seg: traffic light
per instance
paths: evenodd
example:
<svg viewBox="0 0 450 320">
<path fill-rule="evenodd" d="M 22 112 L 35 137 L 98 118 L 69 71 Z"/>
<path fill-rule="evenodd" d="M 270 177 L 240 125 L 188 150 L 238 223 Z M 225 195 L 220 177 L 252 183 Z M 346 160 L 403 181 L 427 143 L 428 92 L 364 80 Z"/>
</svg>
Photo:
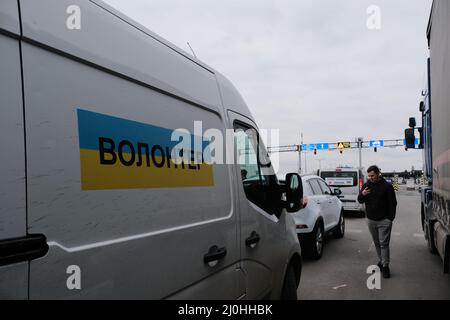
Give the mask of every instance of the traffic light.
<svg viewBox="0 0 450 320">
<path fill-rule="evenodd" d="M 377 152 L 377 147 L 374 147 L 374 152 Z"/>
<path fill-rule="evenodd" d="M 314 155 L 318 154 L 317 153 L 317 149 L 314 149 Z"/>
<path fill-rule="evenodd" d="M 415 147 L 415 140 L 414 129 L 412 128 L 407 128 L 409 129 L 405 129 L 405 145 L 407 148 L 411 148 L 414 149 Z"/>
</svg>

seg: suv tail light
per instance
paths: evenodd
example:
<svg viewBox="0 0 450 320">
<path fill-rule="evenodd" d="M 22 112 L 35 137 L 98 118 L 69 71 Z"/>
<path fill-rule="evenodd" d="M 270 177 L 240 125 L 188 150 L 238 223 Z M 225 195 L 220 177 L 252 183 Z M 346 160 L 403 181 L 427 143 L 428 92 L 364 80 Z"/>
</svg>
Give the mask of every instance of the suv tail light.
<svg viewBox="0 0 450 320">
<path fill-rule="evenodd" d="M 360 177 L 359 182 L 359 190 L 362 190 L 363 182 L 363 181 Z"/>
<path fill-rule="evenodd" d="M 303 196 L 303 202 L 302 209 L 306 207 L 308 203 L 308 198 L 305 194 L 305 196 Z"/>
</svg>

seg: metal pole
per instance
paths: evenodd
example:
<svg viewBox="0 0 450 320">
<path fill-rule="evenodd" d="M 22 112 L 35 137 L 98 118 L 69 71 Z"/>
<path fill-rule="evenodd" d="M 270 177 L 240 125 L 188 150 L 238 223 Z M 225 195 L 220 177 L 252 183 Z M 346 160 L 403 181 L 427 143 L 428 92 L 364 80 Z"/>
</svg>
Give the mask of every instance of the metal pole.
<svg viewBox="0 0 450 320">
<path fill-rule="evenodd" d="M 301 157 L 303 141 L 303 134 L 301 131 L 301 139 L 300 144 L 298 149 L 299 155 L 299 173 L 301 176 L 302 172 L 302 157 Z"/>
<path fill-rule="evenodd" d="M 304 165 L 305 169 L 305 172 L 303 173 L 307 174 L 307 156 L 306 158 L 307 153 L 306 151 L 304 156 L 305 160 L 305 167 Z"/>
<path fill-rule="evenodd" d="M 363 138 L 361 137 L 359 137 L 358 140 L 359 157 L 359 169 L 362 170 L 362 144 Z"/>
<path fill-rule="evenodd" d="M 298 150 L 299 157 L 298 172 L 301 176 L 302 172 L 302 164 L 301 166 L 302 161 L 301 157 L 302 149 L 300 144 Z"/>
</svg>

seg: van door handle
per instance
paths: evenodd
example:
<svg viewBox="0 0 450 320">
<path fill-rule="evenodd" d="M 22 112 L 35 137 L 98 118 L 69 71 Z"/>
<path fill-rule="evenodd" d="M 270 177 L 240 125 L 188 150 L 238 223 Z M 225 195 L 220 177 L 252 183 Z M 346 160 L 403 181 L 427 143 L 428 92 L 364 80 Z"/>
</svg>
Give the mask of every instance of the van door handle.
<svg viewBox="0 0 450 320">
<path fill-rule="evenodd" d="M 250 237 L 247 238 L 245 242 L 246 244 L 246 246 L 251 247 L 256 244 L 260 241 L 260 237 L 259 234 L 254 231 L 253 231 L 250 236 Z"/>
<path fill-rule="evenodd" d="M 220 248 L 219 247 L 215 245 L 210 248 L 208 253 L 204 255 L 204 262 L 205 264 L 209 264 L 210 266 L 214 266 L 217 262 L 225 257 L 227 253 L 226 247 Z"/>
<path fill-rule="evenodd" d="M 48 253 L 48 247 L 45 236 L 41 234 L 30 234 L 25 237 L 1 240 L 0 241 L 0 266 L 26 261 L 30 261 L 42 257 Z"/>
</svg>

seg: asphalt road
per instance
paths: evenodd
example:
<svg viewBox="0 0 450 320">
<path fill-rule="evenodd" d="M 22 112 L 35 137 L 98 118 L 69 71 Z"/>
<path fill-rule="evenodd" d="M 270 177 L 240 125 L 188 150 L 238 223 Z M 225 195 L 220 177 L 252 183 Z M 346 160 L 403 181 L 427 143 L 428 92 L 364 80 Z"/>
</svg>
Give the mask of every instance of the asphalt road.
<svg viewBox="0 0 450 320">
<path fill-rule="evenodd" d="M 326 241 L 322 258 L 318 261 L 304 259 L 301 279 L 298 291 L 299 300 L 320 299 L 362 299 L 366 300 L 389 299 L 443 299 L 450 300 L 450 275 L 443 274 L 441 261 L 439 256 L 431 254 L 428 250 L 420 224 L 420 194 L 416 191 L 407 191 L 403 185 L 397 194 L 398 205 L 397 210 L 397 216 L 394 221 L 391 239 L 391 279 L 384 279 L 380 274 L 381 282 L 381 289 L 368 289 L 367 280 L 372 275 L 367 273 L 367 268 L 377 263 L 378 259 L 367 228 L 366 219 L 346 212 L 346 232 L 343 239 L 335 239 L 330 236 Z"/>
</svg>

